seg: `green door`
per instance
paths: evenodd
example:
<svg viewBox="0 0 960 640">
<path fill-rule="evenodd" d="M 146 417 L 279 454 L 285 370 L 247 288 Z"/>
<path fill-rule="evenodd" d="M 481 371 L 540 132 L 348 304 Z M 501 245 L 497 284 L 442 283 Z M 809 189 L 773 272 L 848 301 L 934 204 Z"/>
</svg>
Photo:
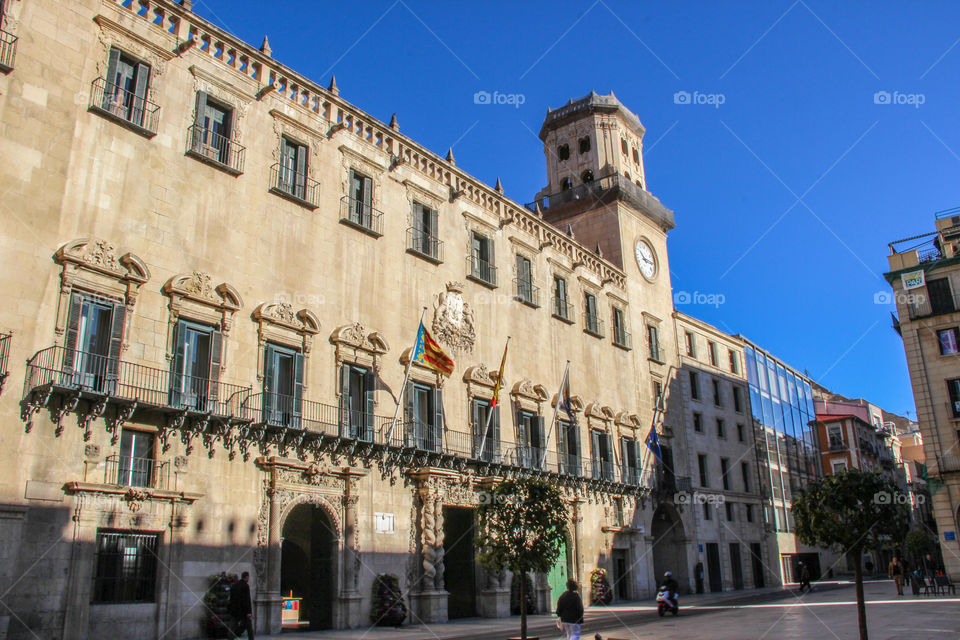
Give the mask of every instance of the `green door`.
<svg viewBox="0 0 960 640">
<path fill-rule="evenodd" d="M 557 602 L 560 596 L 566 589 L 566 583 L 568 579 L 567 566 L 567 555 L 565 541 L 560 545 L 560 552 L 557 560 L 548 574 L 548 584 L 551 589 L 551 613 L 555 610 Z"/>
</svg>

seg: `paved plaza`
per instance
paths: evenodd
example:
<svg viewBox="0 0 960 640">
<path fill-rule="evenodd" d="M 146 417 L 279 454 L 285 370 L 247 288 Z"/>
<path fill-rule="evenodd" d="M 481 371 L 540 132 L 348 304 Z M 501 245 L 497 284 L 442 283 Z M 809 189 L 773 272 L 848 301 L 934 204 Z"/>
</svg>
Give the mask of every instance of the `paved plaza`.
<svg viewBox="0 0 960 640">
<path fill-rule="evenodd" d="M 810 638 L 847 640 L 858 637 L 854 586 L 848 582 L 819 585 L 814 592 L 801 596 L 798 592 L 767 589 L 753 591 L 684 597 L 680 617 L 658 618 L 651 602 L 640 602 L 619 606 L 587 609 L 583 640 L 592 640 L 598 632 L 604 640 L 638 640 L 650 638 L 708 638 L 712 640 L 787 639 L 805 640 Z M 960 596 L 897 596 L 891 580 L 865 583 L 870 640 L 891 640 L 899 638 L 942 640 L 960 637 Z M 290 640 L 504 640 L 518 634 L 519 617 L 504 620 L 463 620 L 445 624 L 289 634 L 267 638 Z M 562 640 L 548 616 L 530 616 L 530 637 L 539 635 L 540 640 Z"/>
</svg>

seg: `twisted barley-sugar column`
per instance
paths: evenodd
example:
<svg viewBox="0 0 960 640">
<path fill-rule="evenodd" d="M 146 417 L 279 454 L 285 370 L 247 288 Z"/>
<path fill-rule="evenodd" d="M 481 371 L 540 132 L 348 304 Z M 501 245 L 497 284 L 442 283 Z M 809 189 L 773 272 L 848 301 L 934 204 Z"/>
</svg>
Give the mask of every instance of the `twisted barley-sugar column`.
<svg viewBox="0 0 960 640">
<path fill-rule="evenodd" d="M 443 590 L 445 586 L 444 579 L 444 557 L 445 553 L 444 544 L 445 537 L 442 499 L 436 495 L 433 500 L 434 504 L 435 526 L 435 548 L 434 557 L 435 577 L 434 581 L 435 589 L 439 591 Z"/>
<path fill-rule="evenodd" d="M 424 577 L 423 584 L 424 590 L 432 589 L 435 584 L 436 571 L 434 563 L 436 538 L 435 531 L 434 500 L 425 492 L 422 498 L 422 548 Z"/>
</svg>

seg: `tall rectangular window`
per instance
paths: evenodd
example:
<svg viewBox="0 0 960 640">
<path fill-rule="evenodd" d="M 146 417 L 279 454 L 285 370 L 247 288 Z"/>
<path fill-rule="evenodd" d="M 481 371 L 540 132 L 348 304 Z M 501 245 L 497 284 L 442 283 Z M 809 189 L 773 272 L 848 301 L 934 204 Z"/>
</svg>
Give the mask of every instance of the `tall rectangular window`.
<svg viewBox="0 0 960 640">
<path fill-rule="evenodd" d="M 741 470 L 743 486 L 743 490 L 748 493 L 751 491 L 750 472 L 749 463 L 745 462 L 741 462 Z"/>
<path fill-rule="evenodd" d="M 355 170 L 350 169 L 350 198 L 349 221 L 366 228 L 372 228 L 373 205 L 373 183 L 370 177 Z"/>
<path fill-rule="evenodd" d="M 417 253 L 435 259 L 439 259 L 438 220 L 437 211 L 419 202 L 413 202 L 413 226 L 411 230 L 411 249 Z"/>
<path fill-rule="evenodd" d="M 546 444 L 546 437 L 543 417 L 523 409 L 517 411 L 516 418 L 518 434 L 518 445 L 519 459 L 521 466 L 537 469 L 541 468 Z"/>
<path fill-rule="evenodd" d="M 694 371 L 689 371 L 689 378 L 691 393 L 691 398 L 694 400 L 699 400 L 700 396 L 699 383 L 699 378 L 698 373 Z"/>
<path fill-rule="evenodd" d="M 726 458 L 721 458 L 720 461 L 721 465 L 721 469 L 722 485 L 724 490 L 730 490 L 729 469 L 729 460 Z"/>
<path fill-rule="evenodd" d="M 717 418 L 716 421 L 717 436 L 720 438 L 725 438 L 725 423 L 723 418 Z"/>
<path fill-rule="evenodd" d="M 729 521 L 734 521 L 734 504 L 730 502 L 725 502 L 725 506 L 726 520 Z"/>
<path fill-rule="evenodd" d="M 516 255 L 516 270 L 517 274 L 516 285 L 517 290 L 516 294 L 518 299 L 522 302 L 529 305 L 536 305 L 535 294 L 535 288 L 533 284 L 532 267 L 530 259 L 521 255 Z"/>
<path fill-rule="evenodd" d="M 689 331 L 685 331 L 685 344 L 686 354 L 691 357 L 696 357 L 696 350 L 695 337 L 693 333 Z"/>
<path fill-rule="evenodd" d="M 953 417 L 960 417 L 960 379 L 947 380 L 949 396 Z"/>
<path fill-rule="evenodd" d="M 613 313 L 612 317 L 613 323 L 613 340 L 616 345 L 623 347 L 628 347 L 628 335 L 625 324 L 624 313 L 622 309 L 618 307 L 613 307 Z"/>
<path fill-rule="evenodd" d="M 558 442 L 557 447 L 560 457 L 560 472 L 566 474 L 578 476 L 581 475 L 581 453 L 580 434 L 576 423 L 563 420 L 558 420 L 557 426 L 558 432 Z"/>
<path fill-rule="evenodd" d="M 281 157 L 277 188 L 285 193 L 301 200 L 306 200 L 307 195 L 306 190 L 307 176 L 308 148 L 304 145 L 294 141 L 284 136 L 281 140 Z"/>
<path fill-rule="evenodd" d="M 590 293 L 585 293 L 585 327 L 587 332 L 597 336 L 601 335 L 600 322 L 598 315 L 596 297 Z"/>
<path fill-rule="evenodd" d="M 133 59 L 116 48 L 110 48 L 107 71 L 101 105 L 102 109 L 115 116 L 141 127 L 145 125 L 145 111 L 150 73 L 150 65 Z"/>
<path fill-rule="evenodd" d="M 204 92 L 198 92 L 196 103 L 196 119 L 193 129 L 192 150 L 199 155 L 224 165 L 234 166 L 232 152 L 233 112 L 231 108 L 212 99 Z"/>
<path fill-rule="evenodd" d="M 122 303 L 78 292 L 72 292 L 63 355 L 64 384 L 80 387 L 102 394 L 111 394 L 116 390 L 122 344 L 126 308 Z"/>
<path fill-rule="evenodd" d="M 735 374 L 739 375 L 740 369 L 738 353 L 729 348 L 728 353 L 730 371 Z"/>
<path fill-rule="evenodd" d="M 264 421 L 271 425 L 301 428 L 303 389 L 304 357 L 298 350 L 267 342 L 264 355 L 263 401 Z"/>
<path fill-rule="evenodd" d="M 605 431 L 597 430 L 591 430 L 591 436 L 593 445 L 594 477 L 600 479 L 611 481 L 614 477 L 614 469 L 613 458 L 610 434 Z"/>
<path fill-rule="evenodd" d="M 654 404 L 656 409 L 663 410 L 664 407 L 663 402 L 663 385 L 661 381 L 653 380 L 653 394 Z"/>
<path fill-rule="evenodd" d="M 939 348 L 941 355 L 948 355 L 960 353 L 960 335 L 957 328 L 951 328 L 937 331 Z"/>
<path fill-rule="evenodd" d="M 622 474 L 622 481 L 627 484 L 638 484 L 640 479 L 640 462 L 641 458 L 638 445 L 636 439 L 623 437 L 621 440 L 621 462 L 623 467 Z"/>
<path fill-rule="evenodd" d="M 738 442 L 745 442 L 745 426 L 741 423 L 737 423 L 737 428 Z"/>
<path fill-rule="evenodd" d="M 754 522 L 754 505 L 750 504 L 745 505 L 746 516 L 746 520 L 751 523 Z"/>
<path fill-rule="evenodd" d="M 717 343 L 710 341 L 708 344 L 708 349 L 710 364 L 715 367 L 718 366 L 717 347 Z"/>
<path fill-rule="evenodd" d="M 703 504 L 703 512 L 704 520 L 712 520 L 712 506 L 708 501 Z"/>
<path fill-rule="evenodd" d="M 496 285 L 496 271 L 494 259 L 494 242 L 488 237 L 475 231 L 471 232 L 471 276 L 476 279 L 490 285 Z"/>
<path fill-rule="evenodd" d="M 734 408 L 736 412 L 741 413 L 743 412 L 743 388 L 735 384 L 733 386 L 733 394 Z"/>
<path fill-rule="evenodd" d="M 572 321 L 572 313 L 568 295 L 567 282 L 563 277 L 554 276 L 553 301 L 553 314 L 557 317 L 568 321 Z"/>
<path fill-rule="evenodd" d="M 376 374 L 374 370 L 349 363 L 342 363 L 340 371 L 340 436 L 347 438 L 369 441 L 373 439 L 375 402 Z"/>
<path fill-rule="evenodd" d="M 94 582 L 91 598 L 93 603 L 146 603 L 155 601 L 159 534 L 134 531 L 101 530 L 97 531 Z"/>
<path fill-rule="evenodd" d="M 714 404 L 718 407 L 722 407 L 722 399 L 720 381 L 714 378 L 712 381 L 714 400 Z"/>
<path fill-rule="evenodd" d="M 648 339 L 649 357 L 654 360 L 660 362 L 661 360 L 661 353 L 659 339 L 659 333 L 658 328 L 654 325 L 647 325 Z"/>
<path fill-rule="evenodd" d="M 697 412 L 693 413 L 693 424 L 695 432 L 703 432 L 702 419 L 702 414 Z"/>
<path fill-rule="evenodd" d="M 405 446 L 425 451 L 438 452 L 442 451 L 442 440 L 444 420 L 441 390 L 432 385 L 418 382 L 409 382 L 406 396 L 406 415 L 407 429 Z"/>
<path fill-rule="evenodd" d="M 698 462 L 698 466 L 700 486 L 705 487 L 709 487 L 708 480 L 707 455 L 703 454 L 698 454 L 697 458 Z"/>
<path fill-rule="evenodd" d="M 491 407 L 491 400 L 474 397 L 471 404 L 473 427 L 473 458 L 489 462 L 500 462 L 500 431 L 499 406 Z"/>
<path fill-rule="evenodd" d="M 174 338 L 175 347 L 171 370 L 170 405 L 202 412 L 218 413 L 218 402 L 226 399 L 219 395 L 219 382 L 222 354 L 222 333 L 211 326 L 181 319 L 175 325 Z"/>
<path fill-rule="evenodd" d="M 153 487 L 153 476 L 155 463 L 154 452 L 154 438 L 153 434 L 124 428 L 121 433 L 120 450 L 117 465 L 116 484 L 133 487 Z"/>
</svg>

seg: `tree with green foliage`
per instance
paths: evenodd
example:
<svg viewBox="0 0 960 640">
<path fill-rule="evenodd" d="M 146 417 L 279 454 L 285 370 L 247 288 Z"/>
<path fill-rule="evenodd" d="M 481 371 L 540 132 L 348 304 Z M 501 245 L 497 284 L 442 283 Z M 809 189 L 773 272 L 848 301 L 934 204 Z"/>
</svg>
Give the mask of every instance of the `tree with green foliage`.
<svg viewBox="0 0 960 640">
<path fill-rule="evenodd" d="M 526 600 L 527 574 L 549 571 L 559 556 L 567 524 L 567 513 L 562 494 L 558 488 L 545 482 L 527 479 L 504 481 L 486 494 L 477 510 L 477 531 L 476 540 L 481 566 L 490 571 L 509 570 L 519 577 L 520 603 Z M 521 621 L 521 639 L 527 640 L 527 607 L 520 607 Z"/>
<path fill-rule="evenodd" d="M 792 508 L 797 539 L 808 545 L 833 548 L 844 554 L 854 567 L 860 640 L 868 640 L 861 562 L 863 552 L 891 545 L 899 545 L 907 531 L 909 516 L 902 494 L 894 483 L 879 474 L 850 470 L 828 476 L 819 481 L 809 484 L 801 494 L 794 497 Z"/>
<path fill-rule="evenodd" d="M 914 563 L 922 566 L 925 573 L 928 568 L 926 565 L 926 556 L 932 553 L 935 546 L 935 540 L 927 531 L 916 529 L 909 532 L 906 536 L 904 543 L 904 547 L 913 557 Z"/>
</svg>

